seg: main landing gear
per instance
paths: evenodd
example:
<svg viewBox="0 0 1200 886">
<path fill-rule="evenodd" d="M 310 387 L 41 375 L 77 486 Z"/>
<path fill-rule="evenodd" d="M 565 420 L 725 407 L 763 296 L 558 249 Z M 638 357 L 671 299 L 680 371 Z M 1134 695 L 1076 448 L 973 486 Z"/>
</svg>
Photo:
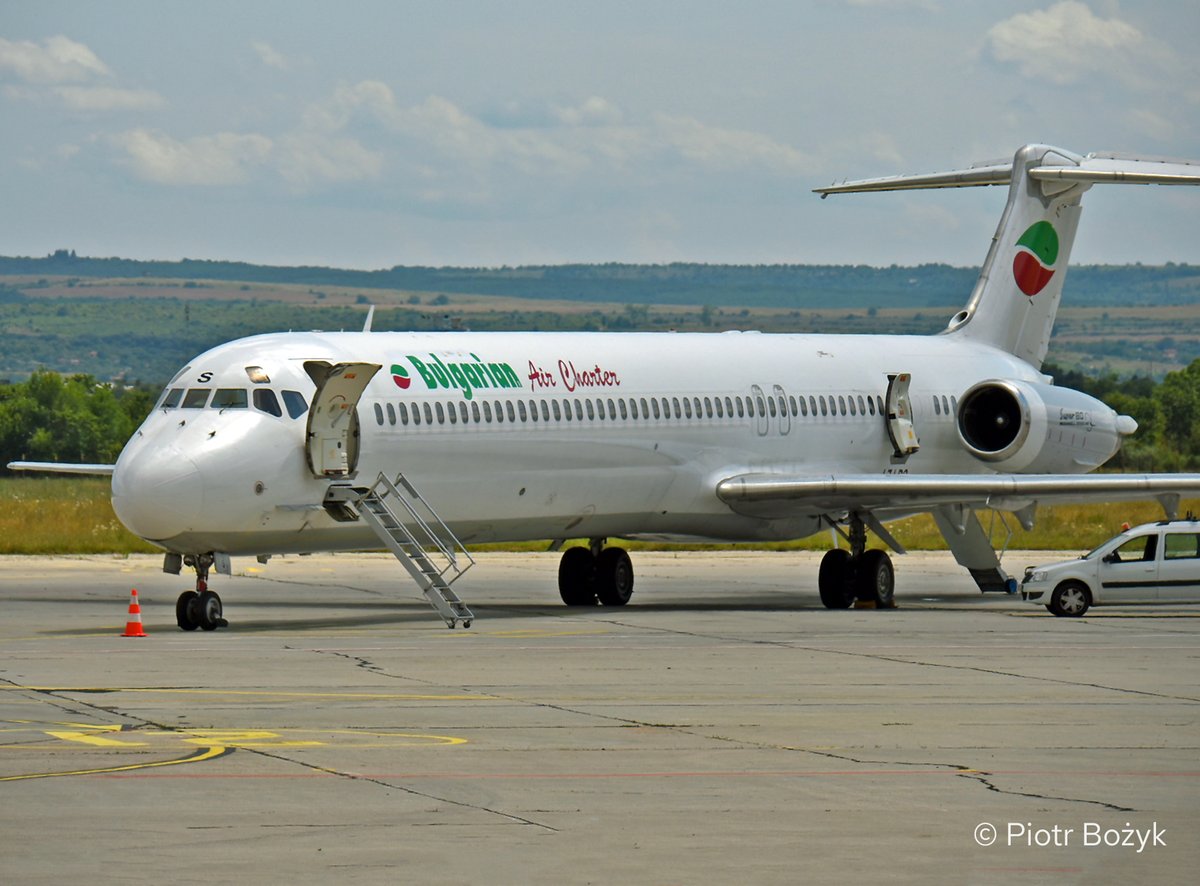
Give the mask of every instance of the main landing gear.
<svg viewBox="0 0 1200 886">
<path fill-rule="evenodd" d="M 836 548 L 827 552 L 820 563 L 818 579 L 820 598 L 826 609 L 848 609 L 856 600 L 873 604 L 878 608 L 894 608 L 894 571 L 890 556 L 884 550 L 866 550 L 866 533 L 863 521 L 856 513 L 849 518 L 849 538 L 851 550 Z"/>
<path fill-rule="evenodd" d="M 184 564 L 193 567 L 196 572 L 196 589 L 183 592 L 177 600 L 176 607 L 177 624 L 185 631 L 193 631 L 199 628 L 205 631 L 212 631 L 220 627 L 227 627 L 228 623 L 222 616 L 222 604 L 219 596 L 207 588 L 207 578 L 214 559 L 212 554 L 186 555 L 183 560 Z"/>
<path fill-rule="evenodd" d="M 630 557 L 624 549 L 614 547 L 604 548 L 605 538 L 590 539 L 590 547 L 573 547 L 566 550 L 560 561 L 558 580 L 561 599 L 567 606 L 594 606 L 598 603 L 608 606 L 624 606 L 633 593 L 634 575 Z"/>
</svg>

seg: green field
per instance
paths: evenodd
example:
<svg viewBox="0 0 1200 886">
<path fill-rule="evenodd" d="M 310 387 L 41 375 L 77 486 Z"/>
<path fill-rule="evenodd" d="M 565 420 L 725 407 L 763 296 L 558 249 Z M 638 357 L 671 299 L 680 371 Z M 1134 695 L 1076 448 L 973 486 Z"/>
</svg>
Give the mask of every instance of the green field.
<svg viewBox="0 0 1200 886">
<path fill-rule="evenodd" d="M 0 478 L 0 554 L 122 554 L 155 552 L 159 550 L 130 534 L 115 517 L 109 499 L 109 483 L 105 478 L 15 478 Z M 1027 533 L 1009 516 L 1006 523 L 1015 530 L 1006 547 L 1017 550 L 1087 550 L 1116 533 L 1123 522 L 1135 524 L 1162 519 L 1162 509 L 1155 503 L 1126 503 L 1122 504 L 1064 506 L 1039 509 L 1036 529 Z M 914 550 L 945 550 L 945 545 L 928 515 L 894 522 L 889 528 L 901 543 Z M 825 532 L 801 541 L 755 545 L 674 545 L 635 543 L 625 545 L 632 550 L 711 549 L 822 550 L 830 546 L 829 533 Z M 1003 549 L 1008 533 L 998 518 L 985 513 L 980 515 L 985 528 L 991 526 L 993 542 Z M 547 542 L 478 546 L 478 550 L 546 550 Z M 1200 501 L 1187 501 L 1180 511 L 1200 511 Z"/>
</svg>

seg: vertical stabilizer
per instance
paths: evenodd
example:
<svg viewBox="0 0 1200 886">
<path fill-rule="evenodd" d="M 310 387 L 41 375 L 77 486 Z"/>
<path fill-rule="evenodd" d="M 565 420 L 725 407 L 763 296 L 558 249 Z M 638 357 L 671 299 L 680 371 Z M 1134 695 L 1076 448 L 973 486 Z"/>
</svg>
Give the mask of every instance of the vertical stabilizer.
<svg viewBox="0 0 1200 886">
<path fill-rule="evenodd" d="M 1000 185 L 1009 185 L 1009 198 L 973 292 L 965 308 L 953 317 L 945 333 L 1000 348 L 1039 367 L 1045 358 L 1080 217 L 1080 197 L 1094 184 L 1200 185 L 1200 164 L 1111 154 L 1080 155 L 1045 145 L 1028 145 L 1017 151 L 1011 164 L 983 164 L 965 170 L 847 182 L 818 190 L 822 197 L 838 193 Z"/>
<path fill-rule="evenodd" d="M 1004 349 L 1038 367 L 1045 358 L 1068 267 L 1068 260 L 1078 227 L 1081 195 L 1092 185 L 1054 179 L 1039 181 L 1030 176 L 1030 170 L 1052 167 L 1077 167 L 1084 159 L 1061 150 L 1033 144 L 1018 151 L 1013 160 L 1008 201 L 967 307 L 953 318 L 947 332 Z"/>
</svg>

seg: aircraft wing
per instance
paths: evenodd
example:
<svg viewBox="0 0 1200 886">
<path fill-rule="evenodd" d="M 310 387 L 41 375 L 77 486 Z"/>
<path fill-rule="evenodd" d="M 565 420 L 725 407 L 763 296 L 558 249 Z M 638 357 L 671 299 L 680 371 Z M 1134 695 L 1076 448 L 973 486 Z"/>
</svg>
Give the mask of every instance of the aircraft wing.
<svg viewBox="0 0 1200 886">
<path fill-rule="evenodd" d="M 946 504 L 1017 512 L 1035 503 L 1044 504 L 1158 499 L 1169 513 L 1173 513 L 1182 497 L 1200 495 L 1200 474 L 1051 474 L 1029 475 L 1004 474 L 898 475 L 855 474 L 813 476 L 759 473 L 732 476 L 717 483 L 717 496 L 739 514 L 772 519 L 804 514 L 855 511 L 874 513 L 926 511 Z"/>
<path fill-rule="evenodd" d="M 111 476 L 115 466 L 104 464 L 77 464 L 46 462 L 15 461 L 7 464 L 7 469 L 14 471 L 31 471 L 51 473 L 60 473 Z"/>
</svg>

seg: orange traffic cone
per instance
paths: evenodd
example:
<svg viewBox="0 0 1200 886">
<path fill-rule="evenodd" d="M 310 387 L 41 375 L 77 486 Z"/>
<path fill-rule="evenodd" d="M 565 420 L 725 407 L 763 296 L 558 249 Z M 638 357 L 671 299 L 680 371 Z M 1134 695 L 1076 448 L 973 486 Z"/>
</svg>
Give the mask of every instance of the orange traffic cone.
<svg viewBox="0 0 1200 886">
<path fill-rule="evenodd" d="M 128 613 L 129 617 L 126 625 L 125 632 L 120 636 L 129 637 L 143 637 L 148 636 L 143 629 L 140 606 L 138 598 L 138 593 L 136 589 L 132 589 Z"/>
</svg>

